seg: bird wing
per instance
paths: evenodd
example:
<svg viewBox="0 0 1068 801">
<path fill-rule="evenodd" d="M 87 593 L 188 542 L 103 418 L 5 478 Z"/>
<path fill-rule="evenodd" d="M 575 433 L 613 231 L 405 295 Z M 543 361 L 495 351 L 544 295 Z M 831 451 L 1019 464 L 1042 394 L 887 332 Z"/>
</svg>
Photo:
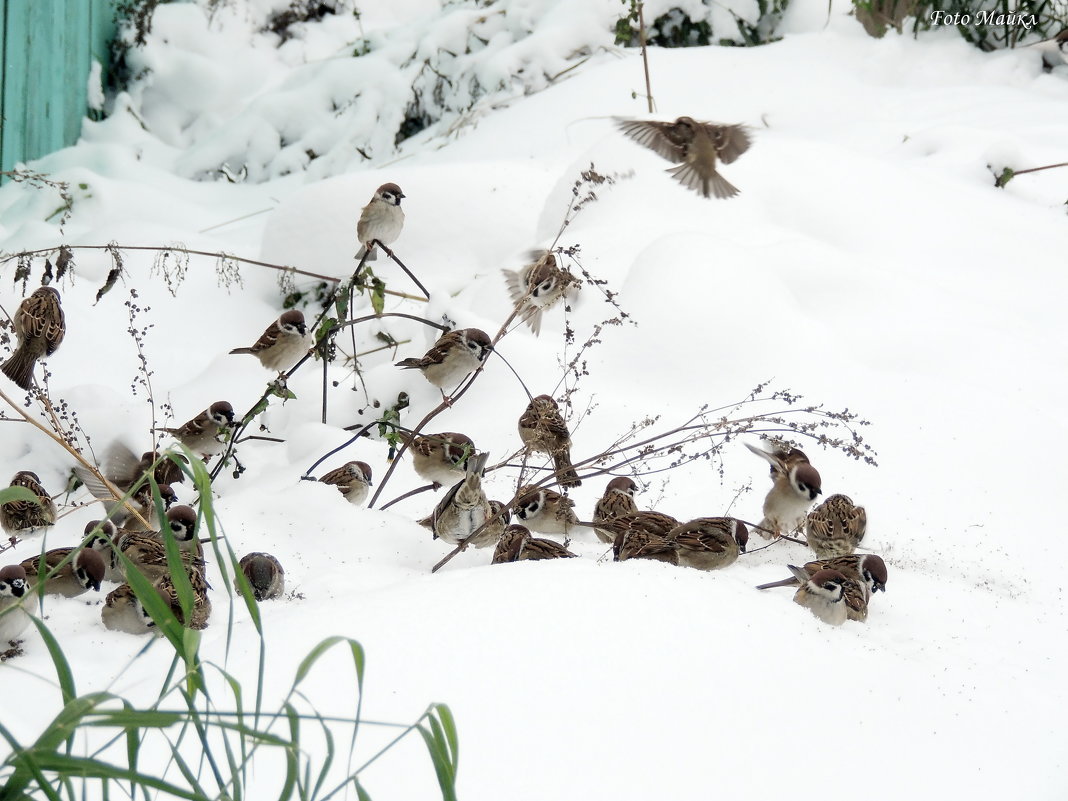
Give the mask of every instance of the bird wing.
<svg viewBox="0 0 1068 801">
<path fill-rule="evenodd" d="M 687 150 L 686 143 L 675 134 L 675 123 L 668 123 L 652 121 L 628 120 L 617 120 L 618 127 L 628 137 L 674 163 L 685 161 Z"/>
</svg>

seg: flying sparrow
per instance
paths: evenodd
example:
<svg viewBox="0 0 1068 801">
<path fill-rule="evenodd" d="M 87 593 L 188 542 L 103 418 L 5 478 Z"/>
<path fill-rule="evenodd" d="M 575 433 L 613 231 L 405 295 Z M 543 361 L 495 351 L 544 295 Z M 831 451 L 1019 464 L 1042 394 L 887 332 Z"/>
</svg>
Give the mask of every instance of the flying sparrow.
<svg viewBox="0 0 1068 801">
<path fill-rule="evenodd" d="M 101 611 L 101 619 L 104 626 L 110 630 L 115 630 L 137 635 L 157 631 L 156 623 L 145 610 L 129 584 L 123 583 L 107 595 Z"/>
<path fill-rule="evenodd" d="M 518 428 L 521 439 L 530 452 L 548 453 L 552 458 L 557 479 L 562 487 L 578 487 L 581 483 L 571 462 L 570 453 L 571 442 L 569 433 L 556 401 L 548 395 L 539 395 L 531 400 L 518 422 Z"/>
<path fill-rule="evenodd" d="M 565 546 L 548 539 L 533 538 L 529 530 L 522 525 L 509 525 L 501 535 L 496 547 L 491 564 L 496 564 L 526 560 L 539 560 L 578 557 L 570 551 Z"/>
<path fill-rule="evenodd" d="M 430 383 L 439 388 L 443 394 L 445 389 L 457 386 L 469 375 L 481 366 L 492 350 L 491 338 L 484 331 L 474 328 L 468 328 L 448 332 L 438 339 L 432 348 L 422 358 L 406 358 L 395 365 L 407 369 L 419 369 Z"/>
<path fill-rule="evenodd" d="M 414 469 L 422 479 L 432 484 L 437 488 L 441 486 L 451 486 L 464 478 L 464 462 L 476 451 L 473 441 L 464 434 L 453 432 L 444 432 L 416 437 L 409 442 L 409 450 L 412 455 Z"/>
<path fill-rule="evenodd" d="M 107 467 L 103 468 L 104 476 L 108 483 L 103 481 L 93 472 L 79 465 L 74 467 L 75 474 L 94 497 L 102 501 L 108 519 L 131 530 L 147 530 L 155 530 L 159 524 L 151 482 L 143 482 L 124 503 L 119 500 L 128 493 L 133 485 L 153 463 L 149 458 L 140 473 L 135 469 L 128 474 L 109 473 Z M 165 511 L 177 500 L 177 496 L 169 483 L 159 483 L 157 487 Z M 152 454 L 145 454 L 140 465 Z"/>
<path fill-rule="evenodd" d="M 613 556 L 615 561 L 624 561 L 631 558 L 641 558 L 667 562 L 674 565 L 679 565 L 679 545 L 667 539 L 668 533 L 680 525 L 679 521 L 669 515 L 652 511 L 640 511 L 619 515 L 603 522 L 605 528 L 615 533 L 613 545 Z"/>
<path fill-rule="evenodd" d="M 886 566 L 882 558 L 874 554 L 853 554 L 822 560 L 817 560 L 806 563 L 801 569 L 808 578 L 823 570 L 832 570 L 838 572 L 848 580 L 845 586 L 845 602 L 849 619 L 864 622 L 867 618 L 869 602 L 872 594 L 880 590 L 884 591 L 888 575 Z M 797 586 L 800 582 L 795 572 L 792 578 L 757 586 L 758 590 L 786 586 Z"/>
<path fill-rule="evenodd" d="M 222 453 L 225 449 L 225 443 L 218 436 L 234 424 L 235 411 L 228 401 L 216 401 L 206 410 L 177 428 L 164 428 L 163 431 L 172 435 L 192 452 L 207 457 Z"/>
<path fill-rule="evenodd" d="M 508 290 L 512 301 L 520 311 L 520 318 L 528 324 L 536 336 L 540 334 L 541 320 L 543 312 L 575 288 L 581 286 L 580 282 L 567 270 L 560 267 L 554 254 L 550 252 L 537 252 L 533 254 L 536 260 L 517 271 L 503 270 Z"/>
<path fill-rule="evenodd" d="M 22 389 L 28 390 L 32 384 L 34 367 L 38 360 L 55 352 L 62 342 L 65 334 L 65 319 L 60 303 L 59 293 L 53 287 L 41 287 L 21 302 L 13 318 L 14 330 L 19 343 L 12 355 L 0 368 L 2 372 Z"/>
<path fill-rule="evenodd" d="M 850 497 L 836 493 L 828 498 L 808 514 L 805 527 L 807 540 L 819 559 L 828 559 L 853 553 L 858 543 L 862 541 L 866 530 L 866 512 L 864 507 L 854 505 Z"/>
<path fill-rule="evenodd" d="M 377 250 L 373 248 L 373 243 L 376 239 L 382 246 L 389 246 L 398 238 L 402 230 L 405 216 L 401 206 L 401 199 L 406 196 L 395 183 L 386 183 L 379 187 L 370 201 L 363 209 L 357 225 L 357 237 L 362 246 L 356 255 L 358 261 L 367 253 L 367 261 L 377 260 Z"/>
<path fill-rule="evenodd" d="M 829 569 L 823 569 L 810 576 L 800 568 L 790 565 L 789 569 L 795 574 L 800 585 L 793 598 L 794 602 L 808 609 L 818 618 L 832 625 L 842 625 L 849 617 L 846 601 L 846 587 L 851 581 L 839 572 Z"/>
<path fill-rule="evenodd" d="M 28 584 L 37 586 L 44 577 L 42 590 L 44 594 L 58 594 L 67 597 L 75 597 L 90 590 L 99 591 L 106 572 L 105 562 L 100 553 L 90 547 L 78 549 L 68 547 L 50 550 L 40 555 L 23 561 L 21 565 L 26 575 Z M 68 559 L 76 549 L 73 559 Z M 59 566 L 66 559 L 66 564 Z"/>
<path fill-rule="evenodd" d="M 569 536 L 572 527 L 580 524 L 573 509 L 575 505 L 573 500 L 552 489 L 526 486 L 517 491 L 517 499 L 513 507 L 516 516 L 528 528 L 532 531 L 545 534 Z"/>
<path fill-rule="evenodd" d="M 25 607 L 32 601 L 33 593 L 23 568 L 19 565 L 8 565 L 0 569 L 0 643 L 8 643 L 14 648 L 17 644 L 17 639 L 30 623 L 30 616 Z"/>
<path fill-rule="evenodd" d="M 740 554 L 745 552 L 748 539 L 748 529 L 742 522 L 728 517 L 710 517 L 695 519 L 672 529 L 666 536 L 667 540 L 675 543 L 679 546 L 678 555 L 680 565 L 705 570 L 714 570 L 726 567 L 735 562 Z"/>
<path fill-rule="evenodd" d="M 632 120 L 618 120 L 618 125 L 625 135 L 679 166 L 666 171 L 686 187 L 701 193 L 704 197 L 731 198 L 739 191 L 716 171 L 717 160 L 729 165 L 750 147 L 750 140 L 744 126 L 699 122 L 689 117 L 680 117 L 674 122 L 663 122 Z"/>
<path fill-rule="evenodd" d="M 770 463 L 773 486 L 766 495 L 763 505 L 763 519 L 758 530 L 759 534 L 767 540 L 776 535 L 787 534 L 799 528 L 804 522 L 809 506 L 821 492 L 821 478 L 804 453 L 798 449 L 777 445 L 775 451 L 767 452 L 746 442 L 747 448 Z"/>
<path fill-rule="evenodd" d="M 602 497 L 597 503 L 593 516 L 594 523 L 614 518 L 620 515 L 639 511 L 633 496 L 638 492 L 639 488 L 636 482 L 626 477 L 618 477 L 609 481 Z M 600 540 L 605 543 L 613 543 L 615 539 L 615 533 L 607 529 L 595 527 L 595 533 Z"/>
<path fill-rule="evenodd" d="M 284 593 L 284 571 L 278 560 L 271 554 L 260 552 L 253 552 L 242 557 L 239 563 L 239 567 L 251 587 L 253 595 L 258 602 L 279 597 Z M 238 581 L 235 576 L 234 587 L 240 592 Z"/>
<path fill-rule="evenodd" d="M 265 368 L 282 373 L 293 367 L 307 352 L 310 346 L 307 334 L 305 319 L 303 313 L 298 310 L 287 310 L 269 326 L 253 346 L 233 349 L 229 354 L 254 354 Z"/>
<path fill-rule="evenodd" d="M 349 502 L 355 505 L 361 505 L 368 495 L 369 487 L 372 483 L 372 472 L 370 467 L 366 462 L 358 461 L 350 461 L 341 466 L 330 471 L 320 478 L 319 481 L 336 487 Z"/>
<path fill-rule="evenodd" d="M 481 453 L 468 458 L 464 479 L 453 486 L 440 501 L 429 517 L 419 523 L 431 529 L 435 537 L 456 546 L 468 538 L 485 523 L 494 511 L 481 485 L 482 472 L 488 459 L 488 453 Z M 489 547 L 496 540 L 486 541 L 480 536 L 471 543 L 477 547 Z M 486 534 L 485 528 L 481 533 Z"/>
<path fill-rule="evenodd" d="M 13 478 L 9 486 L 25 488 L 38 497 L 38 503 L 22 500 L 11 501 L 0 505 L 0 524 L 9 537 L 24 532 L 33 534 L 37 529 L 46 528 L 54 524 L 57 516 L 57 508 L 47 491 L 43 487 L 37 474 L 30 471 L 19 471 Z"/>
</svg>

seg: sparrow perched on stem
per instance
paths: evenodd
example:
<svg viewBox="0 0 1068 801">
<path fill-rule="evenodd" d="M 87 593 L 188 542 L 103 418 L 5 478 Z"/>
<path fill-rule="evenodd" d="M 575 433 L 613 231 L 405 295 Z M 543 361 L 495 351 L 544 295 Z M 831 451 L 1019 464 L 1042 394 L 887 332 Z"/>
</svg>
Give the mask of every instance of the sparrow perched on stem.
<svg viewBox="0 0 1068 801">
<path fill-rule="evenodd" d="M 613 561 L 623 561 L 633 558 L 649 559 L 666 562 L 673 565 L 679 565 L 679 544 L 667 539 L 668 533 L 680 525 L 679 521 L 669 515 L 652 511 L 640 511 L 620 515 L 603 522 L 605 528 L 616 533 L 613 544 Z"/>
<path fill-rule="evenodd" d="M 475 451 L 475 446 L 472 440 L 464 434 L 452 432 L 416 436 L 409 444 L 409 451 L 412 455 L 413 467 L 421 478 L 437 487 L 444 486 L 451 486 L 464 478 L 464 463 Z"/>
<path fill-rule="evenodd" d="M 558 404 L 552 397 L 543 394 L 532 399 L 519 419 L 518 428 L 521 439 L 530 452 L 548 453 L 552 458 L 558 482 L 565 487 L 574 487 L 582 484 L 570 460 L 571 441 L 568 429 L 560 412 Z"/>
<path fill-rule="evenodd" d="M 145 610 L 129 584 L 123 583 L 107 595 L 101 611 L 101 619 L 105 627 L 109 629 L 137 635 L 158 631 L 155 622 Z"/>
<path fill-rule="evenodd" d="M 431 529 L 435 537 L 451 545 L 457 545 L 472 536 L 475 531 L 480 528 L 493 513 L 493 508 L 481 485 L 482 472 L 488 459 L 488 453 L 481 453 L 467 459 L 464 481 L 457 483 L 446 493 L 428 518 L 423 519 L 420 524 Z M 471 543 L 477 547 L 487 547 L 495 543 L 496 538 L 479 536 Z M 486 528 L 481 534 L 486 534 Z"/>
<path fill-rule="evenodd" d="M 258 602 L 279 597 L 284 593 L 284 571 L 280 563 L 273 555 L 262 552 L 253 552 L 242 557 L 239 563 L 239 567 L 252 589 L 253 595 Z M 235 576 L 234 587 L 240 592 L 238 581 Z"/>
<path fill-rule="evenodd" d="M 808 562 L 800 569 L 808 578 L 823 570 L 833 570 L 844 576 L 848 581 L 845 585 L 845 602 L 849 619 L 863 622 L 867 619 L 868 607 L 872 594 L 880 590 L 884 591 L 888 576 L 886 564 L 877 554 L 853 554 Z M 800 583 L 797 572 L 791 571 L 795 576 L 780 581 L 759 585 L 757 589 L 765 589 L 790 586 L 796 586 Z"/>
<path fill-rule="evenodd" d="M 0 640 L 0 644 L 8 643 L 15 648 L 17 639 L 30 623 L 30 614 L 25 607 L 32 604 L 33 590 L 27 580 L 25 572 L 21 565 L 8 565 L 0 569 L 0 614 Z"/>
<path fill-rule="evenodd" d="M 401 207 L 401 199 L 406 196 L 395 183 L 386 183 L 379 187 L 370 201 L 362 210 L 357 226 L 357 237 L 362 246 L 355 256 L 357 260 L 363 259 L 366 253 L 366 261 L 377 260 L 377 250 L 372 247 L 375 240 L 384 246 L 389 246 L 400 236 L 404 222 L 404 213 Z"/>
<path fill-rule="evenodd" d="M 443 394 L 445 389 L 456 387 L 469 375 L 481 366 L 492 350 L 492 341 L 484 331 L 474 328 L 468 328 L 447 332 L 435 342 L 434 346 L 421 358 L 406 358 L 394 365 L 406 369 L 419 369 L 430 383 L 439 388 Z"/>
<path fill-rule="evenodd" d="M 545 534 L 569 536 L 571 527 L 579 525 L 579 521 L 573 509 L 575 505 L 573 500 L 552 489 L 526 486 L 517 491 L 517 499 L 513 507 L 516 517 L 522 521 L 524 525 L 532 531 Z"/>
<path fill-rule="evenodd" d="M 90 590 L 99 591 L 101 581 L 105 579 L 106 568 L 105 561 L 100 553 L 90 547 L 78 549 L 68 547 L 53 549 L 29 559 L 24 560 L 21 564 L 30 585 L 39 585 L 44 578 L 43 586 L 39 589 L 45 594 L 58 594 L 67 597 L 75 597 Z M 67 558 L 74 552 L 72 560 Z M 64 559 L 68 561 L 60 567 Z"/>
<path fill-rule="evenodd" d="M 808 609 L 814 615 L 825 622 L 834 625 L 842 625 L 849 617 L 846 601 L 846 588 L 851 581 L 837 570 L 823 569 L 810 576 L 800 568 L 790 565 L 789 569 L 795 574 L 800 585 L 793 598 L 794 602 Z"/>
<path fill-rule="evenodd" d="M 33 533 L 38 529 L 47 528 L 55 523 L 57 516 L 57 508 L 51 497 L 42 485 L 39 477 L 31 471 L 19 471 L 12 479 L 10 487 L 23 487 L 37 496 L 38 503 L 26 500 L 15 500 L 0 505 L 0 525 L 10 537 L 20 533 Z"/>
<path fill-rule="evenodd" d="M 553 252 L 534 252 L 535 261 L 517 271 L 503 270 L 508 290 L 512 301 L 520 311 L 520 318 L 527 323 L 536 336 L 540 335 L 542 313 L 571 292 L 575 288 L 581 286 L 580 282 L 567 270 L 560 267 Z"/>
<path fill-rule="evenodd" d="M 617 477 L 609 481 L 602 497 L 597 503 L 593 515 L 593 522 L 597 523 L 606 520 L 610 520 L 621 515 L 639 511 L 633 496 L 640 490 L 637 483 L 628 477 Z M 615 533 L 605 528 L 595 527 L 595 533 L 600 540 L 605 543 L 613 543 L 615 539 Z"/>
<path fill-rule="evenodd" d="M 533 538 L 529 530 L 522 525 L 509 525 L 500 536 L 491 563 L 496 564 L 526 560 L 541 560 L 561 558 L 573 558 L 579 556 L 567 550 L 566 546 L 547 539 Z"/>
<path fill-rule="evenodd" d="M 828 498 L 807 515 L 805 527 L 807 541 L 819 559 L 828 559 L 853 553 L 858 545 L 863 539 L 866 529 L 866 512 L 864 507 L 854 505 L 848 495 L 836 494 Z"/>
<path fill-rule="evenodd" d="M 740 554 L 745 552 L 748 540 L 748 529 L 742 522 L 728 517 L 709 517 L 696 519 L 675 527 L 667 533 L 666 539 L 678 545 L 679 565 L 708 571 L 724 568 L 735 562 Z"/>
<path fill-rule="evenodd" d="M 744 126 L 699 122 L 684 116 L 670 122 L 631 120 L 617 120 L 618 125 L 625 135 L 679 166 L 666 171 L 686 187 L 700 193 L 705 197 L 730 198 L 740 191 L 715 170 L 718 161 L 729 165 L 750 147 L 750 140 Z"/>
<path fill-rule="evenodd" d="M 28 390 L 32 384 L 34 367 L 38 360 L 55 352 L 62 342 L 65 335 L 65 320 L 58 291 L 51 287 L 41 287 L 21 302 L 13 317 L 14 330 L 19 343 L 11 357 L 0 366 L 0 370 L 22 389 Z"/>
<path fill-rule="evenodd" d="M 747 448 L 770 463 L 773 486 L 766 495 L 763 505 L 763 519 L 757 532 L 766 540 L 776 535 L 787 534 L 801 527 L 812 501 L 822 492 L 820 475 L 810 463 L 806 455 L 798 449 L 778 445 L 774 451 L 768 452 L 747 443 Z"/>
<path fill-rule="evenodd" d="M 343 465 L 330 471 L 321 477 L 319 481 L 336 487 L 349 502 L 355 505 L 362 505 L 368 494 L 369 488 L 372 484 L 372 474 L 371 467 L 364 461 L 349 461 Z"/>
<path fill-rule="evenodd" d="M 191 451 L 206 457 L 222 453 L 225 448 L 225 442 L 219 439 L 219 435 L 234 424 L 235 411 L 228 401 L 216 401 L 206 410 L 177 428 L 162 428 L 164 432 L 169 433 Z"/>
<path fill-rule="evenodd" d="M 300 310 L 288 310 L 269 326 L 253 346 L 233 349 L 229 354 L 250 354 L 256 356 L 265 368 L 282 373 L 293 367 L 307 352 L 310 346 L 304 315 Z"/>
</svg>

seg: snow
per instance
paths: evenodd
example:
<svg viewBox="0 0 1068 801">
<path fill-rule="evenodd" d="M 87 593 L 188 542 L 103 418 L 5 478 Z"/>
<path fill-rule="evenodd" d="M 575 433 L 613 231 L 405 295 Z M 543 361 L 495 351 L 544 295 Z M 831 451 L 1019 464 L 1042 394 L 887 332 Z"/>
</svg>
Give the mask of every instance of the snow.
<svg viewBox="0 0 1068 801">
<path fill-rule="evenodd" d="M 368 719 L 411 721 L 433 700 L 450 704 L 460 729 L 459 796 L 466 799 L 761 798 L 824 790 L 815 774 L 873 797 L 1063 798 L 1068 789 L 1060 666 L 1067 649 L 1063 576 L 1068 547 L 1050 523 L 1068 475 L 1062 460 L 1066 379 L 1064 170 L 1024 174 L 997 190 L 994 173 L 1064 161 L 1068 84 L 1030 49 L 983 54 L 944 28 L 920 37 L 868 38 L 843 7 L 794 0 L 779 42 L 756 48 L 712 47 L 650 52 L 656 118 L 692 117 L 751 125 L 755 145 L 723 172 L 743 193 L 732 201 L 708 201 L 677 186 L 662 159 L 618 135 L 610 117 L 645 114 L 640 55 L 610 45 L 618 1 L 498 2 L 477 22 L 469 4 L 396 0 L 306 25 L 287 43 L 257 29 L 271 3 L 251 3 L 211 15 L 194 4 L 160 5 L 148 47 L 134 54 L 152 71 L 116 99 L 107 120 L 85 123 L 82 142 L 30 165 L 78 189 L 71 219 L 59 230 L 56 193 L 11 183 L 0 189 L 0 249 L 8 253 L 60 244 L 181 245 L 346 277 L 353 268 L 355 218 L 378 184 L 393 180 L 405 190 L 406 226 L 395 250 L 432 293 L 429 304 L 389 297 L 385 309 L 496 331 L 511 311 L 500 270 L 522 265 L 525 251 L 554 242 L 581 170 L 616 176 L 560 235 L 638 325 L 605 326 L 573 398 L 575 459 L 597 454 L 637 420 L 661 414 L 660 431 L 687 420 L 702 404 L 732 405 L 763 381 L 872 421 L 861 433 L 878 452 L 876 468 L 808 443 L 828 494 L 844 491 L 868 509 L 868 546 L 890 565 L 888 591 L 874 599 L 868 623 L 829 628 L 791 603 L 789 591 L 754 591 L 811 552 L 783 541 L 712 575 L 653 563 L 614 563 L 590 534 L 571 543 L 582 559 L 488 567 L 488 552 L 465 552 L 431 575 L 448 549 L 415 524 L 440 497 L 421 493 L 384 511 L 354 508 L 330 488 L 299 476 L 405 391 L 412 401 L 401 422 L 413 425 L 440 400 L 436 388 L 391 363 L 427 350 L 435 331 L 395 317 L 357 327 L 358 351 L 380 347 L 379 330 L 408 344 L 360 358 L 367 396 L 340 362 L 332 365 L 328 423 L 322 424 L 320 365 L 305 367 L 289 383 L 298 400 L 273 403 L 263 422 L 286 443 L 248 442 L 238 452 L 247 472 L 215 482 L 217 511 L 234 552 L 271 551 L 299 596 L 262 605 L 268 650 L 267 707 L 287 689 L 299 660 L 326 635 L 355 637 L 368 653 L 363 713 Z M 178 424 L 225 397 L 242 413 L 258 399 L 269 377 L 254 359 L 226 353 L 252 343 L 281 310 L 276 272 L 241 264 L 241 286 L 219 287 L 212 259 L 194 256 L 173 296 L 149 252 L 125 251 L 127 277 L 93 305 L 112 261 L 103 251 L 75 250 L 75 278 L 61 284 L 69 338 L 48 362 L 53 396 L 67 399 L 98 453 L 114 438 L 145 451 L 154 419 L 143 388 L 131 393 L 138 363 L 125 304 L 134 288 L 156 402 L 169 402 Z M 134 660 L 147 641 L 101 628 L 101 598 L 47 600 L 45 616 L 75 665 L 79 693 L 105 689 L 151 703 L 170 662 L 163 642 Z M 728 513 L 758 520 L 767 467 L 735 440 L 717 462 L 700 461 L 648 476 L 638 503 L 682 518 Z M 589 285 L 568 317 L 578 343 L 564 347 L 562 310 L 549 311 L 539 339 L 519 327 L 498 347 L 533 394 L 559 392 L 564 363 L 614 309 Z M 426 429 L 466 431 L 495 461 L 514 451 L 526 392 L 496 357 L 465 397 Z M 25 743 L 56 713 L 53 671 L 39 636 L 4 668 L 27 691 L 7 694 L 3 724 Z M 230 604 L 218 566 L 210 567 L 215 610 L 201 654 L 247 682 L 255 678 L 259 644 L 243 603 Z M 30 426 L 5 422 L 0 476 L 32 468 L 54 492 L 65 484 L 71 458 Z M 369 768 L 365 784 L 374 798 L 433 798 L 435 779 L 420 742 Z M 431 126 L 395 147 L 394 133 L 430 56 L 451 71 L 457 94 L 434 105 Z M 329 656 L 304 688 L 324 712 L 345 713 L 336 676 L 352 675 L 341 654 Z M 364 438 L 319 466 L 316 475 L 357 457 L 372 464 L 377 488 L 387 470 L 387 444 Z M 79 506 L 47 535 L 47 548 L 73 544 L 96 509 Z M 491 498 L 511 498 L 518 471 L 502 468 L 486 478 Z M 418 294 L 397 266 L 380 258 L 374 268 L 392 290 Z M 581 516 L 589 515 L 605 481 L 594 477 L 572 492 Z M 377 506 L 420 483 L 405 459 Z M 22 287 L 4 282 L 0 302 L 12 314 Z M 23 560 L 41 547 L 41 537 L 22 542 L 7 561 Z M 366 37 L 372 52 L 351 60 L 349 47 Z M 234 185 L 216 171 L 223 164 L 248 178 Z"/>
</svg>

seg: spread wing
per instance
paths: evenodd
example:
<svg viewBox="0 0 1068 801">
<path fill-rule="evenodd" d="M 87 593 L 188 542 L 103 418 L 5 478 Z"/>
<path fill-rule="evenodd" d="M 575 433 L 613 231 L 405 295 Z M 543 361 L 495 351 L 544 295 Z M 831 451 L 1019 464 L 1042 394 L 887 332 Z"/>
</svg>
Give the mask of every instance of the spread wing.
<svg viewBox="0 0 1068 801">
<path fill-rule="evenodd" d="M 666 159 L 674 163 L 679 163 L 685 160 L 687 149 L 687 142 L 678 135 L 676 124 L 663 122 L 631 120 L 617 120 L 617 125 L 624 134 L 638 143 L 652 150 Z"/>
</svg>

